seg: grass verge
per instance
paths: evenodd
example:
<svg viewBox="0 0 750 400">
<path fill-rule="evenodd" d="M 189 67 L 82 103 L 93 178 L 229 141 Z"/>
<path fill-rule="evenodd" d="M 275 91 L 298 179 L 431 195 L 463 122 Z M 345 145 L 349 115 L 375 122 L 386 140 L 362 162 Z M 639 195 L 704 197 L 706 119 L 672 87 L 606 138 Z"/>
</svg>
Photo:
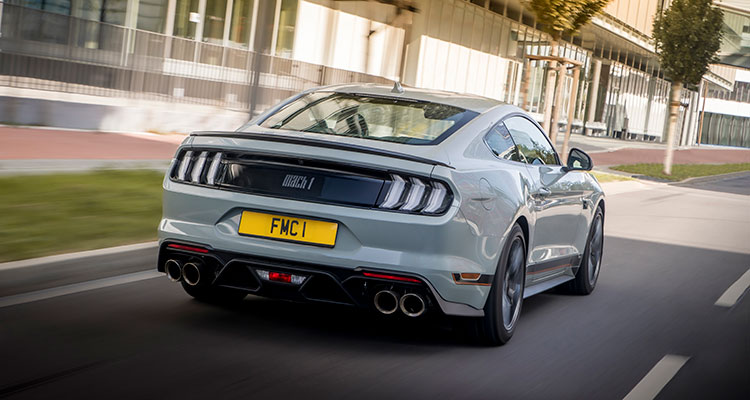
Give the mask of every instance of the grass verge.
<svg viewBox="0 0 750 400">
<path fill-rule="evenodd" d="M 85 173 L 0 177 L 0 258 L 2 262 L 146 241 L 155 239 L 157 226 L 161 215 L 162 182 L 163 174 L 155 171 L 123 171 L 108 170 Z"/>
<path fill-rule="evenodd" d="M 667 175 L 662 172 L 663 164 L 644 164 L 622 165 L 611 167 L 611 169 L 639 175 L 643 175 L 671 181 L 679 181 L 690 178 L 723 174 L 746 171 L 750 171 L 750 163 L 739 163 L 735 164 L 676 164 L 672 166 L 672 175 Z"/>
<path fill-rule="evenodd" d="M 596 178 L 599 183 L 634 180 L 633 178 L 626 176 L 596 171 L 589 172 Z"/>
</svg>

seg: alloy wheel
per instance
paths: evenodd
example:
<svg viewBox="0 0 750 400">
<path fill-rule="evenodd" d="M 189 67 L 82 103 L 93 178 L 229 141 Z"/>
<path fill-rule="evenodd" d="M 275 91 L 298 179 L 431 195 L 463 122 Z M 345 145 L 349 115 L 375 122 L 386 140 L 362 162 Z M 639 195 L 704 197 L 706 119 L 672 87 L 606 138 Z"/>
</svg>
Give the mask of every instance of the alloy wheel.
<svg viewBox="0 0 750 400">
<path fill-rule="evenodd" d="M 516 322 L 520 309 L 521 298 L 523 287 L 523 280 L 525 272 L 525 259 L 523 242 L 521 238 L 515 238 L 511 246 L 507 264 L 503 281 L 502 300 L 502 306 L 503 324 L 506 330 L 511 330 Z"/>
</svg>

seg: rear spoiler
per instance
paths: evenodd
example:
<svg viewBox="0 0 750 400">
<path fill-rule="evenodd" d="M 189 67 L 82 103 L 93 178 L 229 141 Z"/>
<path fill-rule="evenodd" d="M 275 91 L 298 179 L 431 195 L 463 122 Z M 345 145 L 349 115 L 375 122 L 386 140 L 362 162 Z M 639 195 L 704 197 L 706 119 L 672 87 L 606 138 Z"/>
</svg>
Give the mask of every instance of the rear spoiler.
<svg viewBox="0 0 750 400">
<path fill-rule="evenodd" d="M 191 133 L 190 136 L 204 136 L 246 139 L 293 144 L 306 145 L 341 150 L 357 152 L 367 154 L 379 155 L 431 165 L 437 165 L 447 167 L 453 169 L 453 167 L 443 162 L 417 156 L 375 148 L 346 143 L 333 142 L 324 140 L 320 140 L 304 137 L 295 137 L 291 136 L 265 133 L 239 132 L 200 131 Z"/>
</svg>

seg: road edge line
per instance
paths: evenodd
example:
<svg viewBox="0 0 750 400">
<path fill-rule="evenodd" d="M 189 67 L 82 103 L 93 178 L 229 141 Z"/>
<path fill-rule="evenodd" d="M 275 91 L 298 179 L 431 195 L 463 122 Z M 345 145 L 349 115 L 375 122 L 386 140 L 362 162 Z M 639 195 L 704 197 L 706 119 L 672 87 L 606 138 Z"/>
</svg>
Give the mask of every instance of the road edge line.
<svg viewBox="0 0 750 400">
<path fill-rule="evenodd" d="M 0 297 L 0 308 L 2 308 L 39 301 L 72 294 L 115 286 L 130 283 L 156 278 L 165 275 L 154 270 L 146 270 L 122 275 L 66 285 L 3 297 Z"/>
<path fill-rule="evenodd" d="M 32 267 L 59 262 L 75 260 L 99 256 L 109 255 L 157 247 L 158 241 L 147 242 L 118 246 L 85 251 L 61 254 L 1 263 L 0 264 L 0 271 L 22 268 Z"/>
</svg>

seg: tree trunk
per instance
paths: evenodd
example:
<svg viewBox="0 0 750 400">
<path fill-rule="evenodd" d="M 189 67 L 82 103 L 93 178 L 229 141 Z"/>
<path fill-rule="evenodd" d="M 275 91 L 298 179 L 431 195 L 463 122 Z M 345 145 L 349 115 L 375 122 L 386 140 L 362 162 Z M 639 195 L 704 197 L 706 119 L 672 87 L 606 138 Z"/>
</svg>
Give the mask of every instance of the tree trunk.
<svg viewBox="0 0 750 400">
<path fill-rule="evenodd" d="M 530 69 L 531 64 L 529 59 L 525 58 L 523 65 L 522 79 L 521 84 L 520 93 L 521 97 L 520 106 L 524 111 L 528 111 L 528 92 Z"/>
<path fill-rule="evenodd" d="M 674 81 L 671 86 L 670 100 L 669 119 L 667 130 L 667 146 L 665 155 L 663 172 L 667 175 L 671 175 L 674 147 L 674 139 L 678 116 L 679 116 L 680 98 L 682 87 L 682 82 L 678 81 Z"/>
<path fill-rule="evenodd" d="M 551 111 L 550 122 L 551 128 L 550 135 L 550 139 L 553 145 L 557 147 L 556 139 L 559 131 L 559 116 L 563 98 L 561 93 L 564 81 L 566 77 L 566 65 L 563 63 L 558 63 L 557 73 L 555 83 L 553 96 L 554 100 L 553 106 Z"/>
<path fill-rule="evenodd" d="M 578 89 L 578 85 L 580 74 L 580 67 L 575 67 L 573 74 L 573 83 L 570 98 L 567 119 L 567 124 L 561 153 L 563 165 L 567 165 L 567 159 L 569 147 L 569 141 L 572 129 L 572 125 L 577 99 Z"/>
<path fill-rule="evenodd" d="M 551 122 L 552 109 L 554 98 L 553 100 L 554 92 L 554 79 L 557 67 L 557 61 L 550 61 L 548 67 L 546 83 L 546 89 L 544 99 L 544 122 L 543 127 L 550 138 L 552 137 Z M 558 54 L 558 40 L 554 37 L 550 39 L 550 56 L 556 57 Z"/>
</svg>

